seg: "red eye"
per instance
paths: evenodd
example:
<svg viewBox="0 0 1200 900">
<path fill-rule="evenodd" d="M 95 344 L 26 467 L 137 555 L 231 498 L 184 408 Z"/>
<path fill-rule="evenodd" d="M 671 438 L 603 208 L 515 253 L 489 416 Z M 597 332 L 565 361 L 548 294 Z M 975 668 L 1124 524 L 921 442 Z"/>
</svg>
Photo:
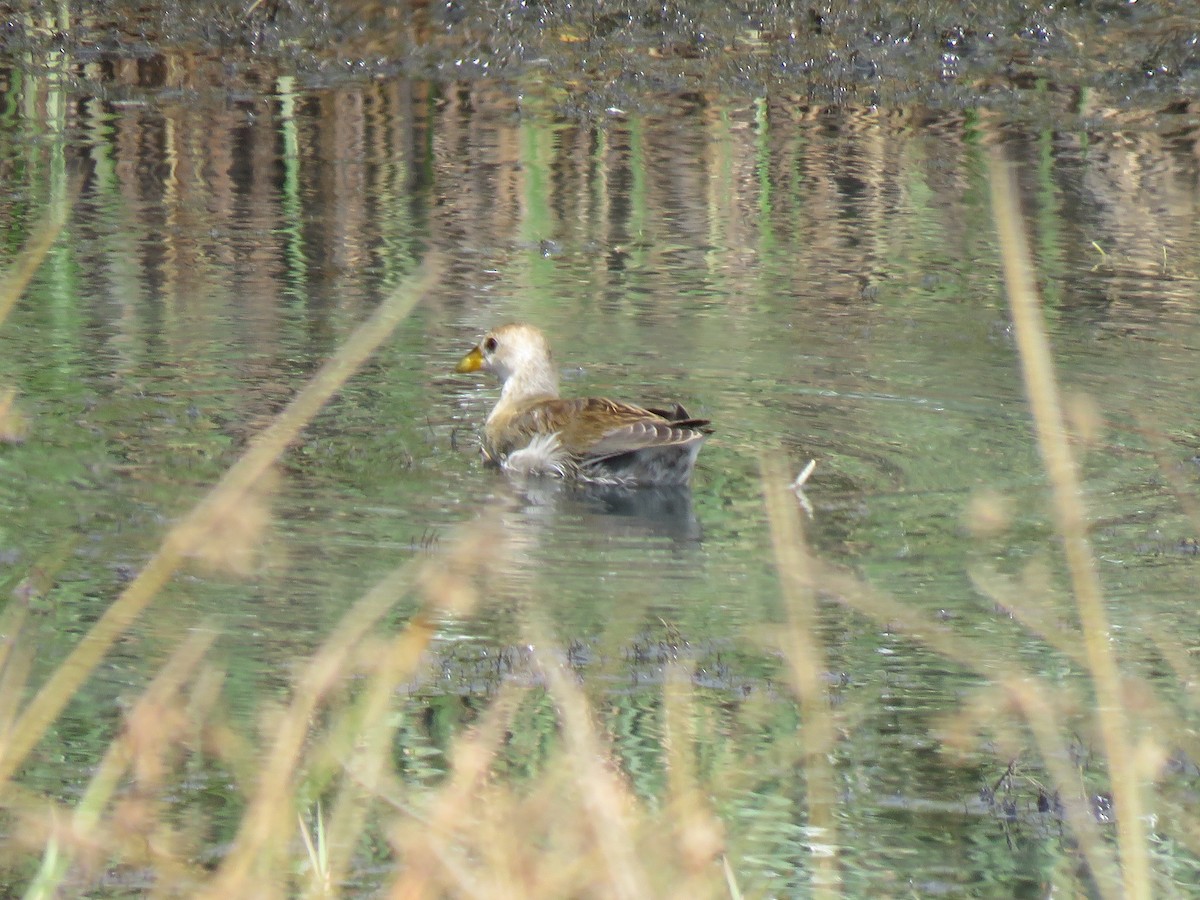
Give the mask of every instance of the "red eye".
<svg viewBox="0 0 1200 900">
<path fill-rule="evenodd" d="M 493 337 L 488 337 L 483 344 L 483 348 L 485 352 L 490 353 L 494 352 L 497 347 L 497 340 Z"/>
</svg>

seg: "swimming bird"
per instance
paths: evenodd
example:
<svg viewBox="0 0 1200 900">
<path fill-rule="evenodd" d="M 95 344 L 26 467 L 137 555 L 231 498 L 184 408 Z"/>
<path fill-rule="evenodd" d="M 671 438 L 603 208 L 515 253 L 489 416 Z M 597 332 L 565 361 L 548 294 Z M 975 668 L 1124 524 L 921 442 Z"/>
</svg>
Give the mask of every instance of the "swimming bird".
<svg viewBox="0 0 1200 900">
<path fill-rule="evenodd" d="M 488 371 L 502 382 L 501 396 L 484 424 L 482 447 L 485 460 L 513 472 L 531 475 L 552 475 L 584 482 L 613 485 L 688 485 L 699 450 L 712 431 L 708 420 L 691 417 L 681 405 L 665 410 L 601 398 L 560 398 L 558 375 L 548 342 L 540 330 L 527 324 L 507 324 L 491 330 L 456 366 L 456 373 Z"/>
</svg>

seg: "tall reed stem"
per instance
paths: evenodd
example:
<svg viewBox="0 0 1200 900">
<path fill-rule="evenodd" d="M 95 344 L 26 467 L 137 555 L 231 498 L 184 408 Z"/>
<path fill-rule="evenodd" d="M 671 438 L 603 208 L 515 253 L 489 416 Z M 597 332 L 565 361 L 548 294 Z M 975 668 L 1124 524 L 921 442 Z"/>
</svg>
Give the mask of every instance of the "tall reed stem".
<svg viewBox="0 0 1200 900">
<path fill-rule="evenodd" d="M 1013 169 L 996 147 L 990 158 L 991 194 L 1009 303 L 1026 388 L 1034 420 L 1040 453 L 1051 485 L 1054 515 L 1070 574 L 1081 623 L 1086 660 L 1096 692 L 1097 723 L 1107 756 L 1117 821 L 1125 898 L 1148 898 L 1151 892 L 1140 774 L 1134 760 L 1117 658 L 1110 642 L 1109 625 L 1098 574 L 1089 543 L 1079 472 L 1069 446 L 1049 342 L 1042 317 L 1028 244 L 1018 209 L 1018 194 Z"/>
</svg>

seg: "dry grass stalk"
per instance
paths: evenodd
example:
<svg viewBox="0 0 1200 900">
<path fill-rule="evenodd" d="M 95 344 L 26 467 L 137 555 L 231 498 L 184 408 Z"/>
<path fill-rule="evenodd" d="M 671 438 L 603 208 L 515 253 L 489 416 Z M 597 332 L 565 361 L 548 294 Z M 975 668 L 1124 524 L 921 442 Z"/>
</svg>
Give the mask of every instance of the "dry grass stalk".
<svg viewBox="0 0 1200 900">
<path fill-rule="evenodd" d="M 247 896 L 251 890 L 260 891 L 262 896 L 282 896 L 287 872 L 288 847 L 296 814 L 294 784 L 310 734 L 310 723 L 327 693 L 340 681 L 341 674 L 351 667 L 349 655 L 362 636 L 358 629 L 373 624 L 401 594 L 394 574 L 374 589 L 351 614 L 352 625 L 343 624 L 307 667 L 287 708 L 278 714 L 272 746 L 260 762 L 256 784 L 234 840 L 214 878 L 202 896 Z M 415 627 L 425 630 L 424 620 L 419 620 Z"/>
<path fill-rule="evenodd" d="M 1079 783 L 1080 774 L 1070 766 L 1071 754 L 1064 736 L 1064 718 L 1048 698 L 1054 695 L 1041 680 L 1023 677 L 1010 678 L 1001 683 L 1007 694 L 1018 706 L 1034 737 L 1040 758 L 1056 784 L 1063 788 L 1060 796 L 1068 824 L 1079 843 L 1080 849 L 1092 873 L 1092 887 L 1100 897 L 1116 899 L 1129 896 L 1120 888 L 1121 874 L 1112 855 L 1105 846 L 1086 791 L 1082 787 L 1077 791 L 1066 790 L 1067 786 Z"/>
<path fill-rule="evenodd" d="M 24 442 L 28 434 L 28 424 L 16 404 L 16 391 L 11 388 L 0 388 L 0 443 L 18 444 Z"/>
<path fill-rule="evenodd" d="M 434 632 L 437 618 L 453 601 L 456 613 L 470 610 L 463 598 L 474 593 L 473 582 L 503 546 L 487 521 L 467 532 L 442 558 L 424 565 L 425 574 L 415 580 L 447 587 L 446 593 L 426 593 L 425 603 L 395 639 L 368 651 L 368 635 L 413 582 L 414 564 L 402 566 L 385 576 L 348 612 L 300 676 L 290 705 L 277 716 L 273 745 L 261 761 L 255 787 L 237 836 L 204 896 L 241 895 L 248 891 L 285 896 L 296 789 L 305 771 L 319 791 L 337 774 L 343 775 L 326 826 L 327 866 L 325 876 L 335 888 L 346 877 L 352 853 L 362 832 L 369 803 L 382 793 L 391 773 L 390 755 L 395 722 L 390 710 L 400 685 L 415 675 Z M 312 734 L 312 723 L 329 698 L 367 659 L 369 676 L 354 702 L 334 713 L 329 727 L 320 737 Z M 452 590 L 447 579 L 457 580 Z"/>
<path fill-rule="evenodd" d="M 368 806 L 378 796 L 392 767 L 390 756 L 397 719 L 389 714 L 396 700 L 397 688 L 416 674 L 436 628 L 436 620 L 441 614 L 470 615 L 478 601 L 477 581 L 506 546 L 493 522 L 486 520 L 479 522 L 451 546 L 441 559 L 427 563 L 418 582 L 424 589 L 424 607 L 395 639 L 385 646 L 364 689 L 350 713 L 358 724 L 354 748 L 343 767 L 353 777 L 345 778 L 333 807 L 328 829 L 330 837 L 329 876 L 334 885 L 342 882 L 350 869 L 351 855 L 363 830 Z"/>
<path fill-rule="evenodd" d="M 517 900 L 580 896 L 616 896 L 627 874 L 612 870 L 604 845 L 597 837 L 598 824 L 591 819 L 585 798 L 592 773 L 576 768 L 584 763 L 567 751 L 556 753 L 538 773 L 537 780 L 528 784 L 500 778 L 483 784 L 476 797 L 475 811 L 468 821 L 470 831 L 465 833 L 463 859 L 476 858 L 481 862 L 469 880 L 459 879 L 467 887 L 483 888 L 480 897 L 501 896 Z M 655 896 L 649 889 L 643 896 Z"/>
<path fill-rule="evenodd" d="M 1070 448 L 1047 335 L 1043 325 L 1028 244 L 1017 206 L 1017 189 L 1011 166 L 1004 159 L 1001 150 L 993 149 L 990 161 L 991 194 L 1008 296 L 1025 385 L 1035 423 L 1040 452 L 1051 485 L 1056 528 L 1062 540 L 1079 614 L 1088 666 L 1097 693 L 1096 716 L 1109 767 L 1117 819 L 1123 884 L 1127 898 L 1149 898 L 1151 884 L 1141 782 L 1128 741 L 1128 715 L 1123 705 L 1120 674 L 1112 646 L 1100 582 L 1087 537 L 1087 524 L 1078 470 Z"/>
<path fill-rule="evenodd" d="M 815 835 L 810 843 L 814 868 L 812 889 L 814 897 L 833 897 L 839 895 L 841 881 L 837 856 L 836 790 L 830 757 L 836 740 L 835 728 L 823 679 L 825 669 L 823 649 L 819 639 L 819 627 L 812 566 L 795 497 L 788 489 L 788 477 L 780 458 L 774 456 L 763 459 L 762 481 L 776 563 L 788 618 L 784 649 L 794 689 L 800 701 L 803 720 L 801 737 L 805 750 L 805 774 L 810 834 L 820 835 L 821 847 L 817 846 Z"/>
<path fill-rule="evenodd" d="M 986 731 L 1012 709 L 1021 713 L 1034 737 L 1043 760 L 1063 796 L 1069 824 L 1074 830 L 1091 871 L 1096 873 L 1100 896 L 1117 897 L 1118 870 L 1099 834 L 1097 823 L 1086 809 L 1078 775 L 1064 763 L 1069 758 L 1063 733 L 1066 718 L 1057 706 L 1052 711 L 1045 699 L 1063 694 L 1043 680 L 1022 672 L 1005 660 L 992 657 L 970 639 L 952 632 L 855 578 L 814 562 L 814 580 L 845 604 L 923 644 L 948 659 L 977 674 L 999 688 L 999 692 L 977 694 L 974 705 L 949 717 L 946 729 L 949 748 L 965 745 L 970 731 Z"/>
<path fill-rule="evenodd" d="M 1200 671 L 1194 663 L 1189 649 L 1177 635 L 1167 633 L 1157 622 L 1147 617 L 1138 622 L 1137 631 L 1149 638 L 1158 653 L 1171 669 L 1176 683 L 1184 692 L 1185 698 L 1190 698 L 1193 711 L 1200 706 Z M 1200 752 L 1194 752 L 1191 757 L 1200 761 Z M 1200 734 L 1188 741 L 1200 742 Z"/>
<path fill-rule="evenodd" d="M 478 724 L 454 744 L 450 776 L 429 798 L 423 812 L 409 813 L 392 834 L 399 869 L 388 895 L 395 899 L 446 896 L 525 898 L 576 896 L 706 897 L 723 895 L 719 860 L 723 845 L 723 828 L 708 807 L 691 762 L 694 752 L 689 683 L 681 671 L 669 677 L 664 715 L 668 796 L 657 814 L 633 797 L 594 721 L 595 711 L 560 661 L 563 656 L 538 638 L 534 661 L 558 711 L 563 743 L 538 770 L 537 778 L 527 782 L 494 770 L 522 703 L 541 703 L 541 686 L 505 684 Z"/>
<path fill-rule="evenodd" d="M 22 639 L 29 609 L 26 603 L 9 602 L 0 616 L 0 693 L 0 748 L 3 748 L 4 736 L 11 733 L 12 724 L 16 717 L 20 700 L 27 681 L 34 656 L 35 646 L 33 641 Z"/>
<path fill-rule="evenodd" d="M 61 543 L 52 554 L 37 561 L 13 590 L 11 597 L 0 614 L 0 758 L 4 754 L 27 684 L 30 670 L 36 650 L 36 642 L 25 636 L 24 631 L 33 606 L 44 602 L 60 571 L 73 554 L 77 543 L 74 538 Z"/>
<path fill-rule="evenodd" d="M 1032 563 L 1026 573 L 1027 577 L 1020 582 L 1002 575 L 991 565 L 981 565 L 971 568 L 968 573 L 974 587 L 1027 630 L 1038 637 L 1083 671 L 1087 671 L 1087 659 L 1072 628 L 1065 628 L 1062 621 L 1041 608 L 1047 605 L 1048 590 L 1032 592 L 1030 582 L 1041 579 L 1040 563 Z"/>
<path fill-rule="evenodd" d="M 0 326 L 2 324 L 31 281 L 65 226 L 68 209 L 65 205 L 54 205 L 39 224 L 13 264 L 0 277 Z"/>
<path fill-rule="evenodd" d="M 410 581 L 410 565 L 404 565 L 385 576 L 350 610 L 301 674 L 289 706 L 278 715 L 271 747 L 261 762 L 257 782 L 236 838 L 204 896 L 239 896 L 247 890 L 264 890 L 272 896 L 282 896 L 289 844 L 296 815 L 294 787 L 311 734 L 311 723 L 324 700 L 355 667 L 356 654 L 370 631 L 404 593 Z M 380 666 L 385 677 L 376 677 L 367 692 L 367 711 L 381 720 L 373 724 L 361 718 L 361 712 L 353 718 L 363 730 L 384 724 L 381 695 L 391 698 L 399 681 L 412 673 L 433 632 L 433 610 L 428 605 L 412 617 L 391 651 L 395 655 Z M 331 850 L 344 840 L 352 846 L 358 823 L 347 823 L 347 813 L 335 811 L 328 831 Z M 345 858 L 340 855 L 330 859 L 331 879 L 336 885 L 335 872 L 344 870 Z M 370 766 L 375 766 L 382 749 L 378 735 L 371 742 Z"/>
<path fill-rule="evenodd" d="M 630 811 L 636 805 L 623 780 L 617 777 L 609 762 L 611 758 L 596 731 L 589 705 L 573 676 L 568 676 L 562 664 L 547 659 L 543 648 L 535 657 L 535 662 L 546 682 L 557 707 L 568 757 L 573 761 L 581 794 L 582 812 L 591 832 L 592 843 L 599 851 L 602 872 L 608 875 L 608 889 L 614 897 L 631 899 L 651 896 L 648 878 L 638 852 Z M 540 648 L 552 646 L 549 641 L 536 634 L 530 644 Z"/>
<path fill-rule="evenodd" d="M 690 685 L 682 672 L 669 675 L 664 720 L 668 794 L 657 812 L 637 800 L 619 770 L 619 764 L 593 720 L 596 714 L 557 653 L 539 638 L 534 660 L 555 703 L 563 742 L 530 783 L 508 779 L 485 770 L 496 757 L 488 736 L 470 757 L 462 785 L 442 809 L 430 834 L 439 835 L 452 828 L 451 840 L 428 839 L 441 848 L 415 858 L 409 854 L 425 849 L 420 843 L 403 847 L 403 865 L 419 868 L 400 881 L 392 897 L 451 895 L 524 898 L 575 896 L 714 897 L 726 894 L 720 868 L 724 829 L 710 810 L 692 769 Z M 541 693 L 536 687 L 524 690 L 521 695 L 535 702 Z"/>
<path fill-rule="evenodd" d="M 307 881 L 309 895 L 335 895 L 348 872 L 351 852 L 358 846 L 369 806 L 382 796 L 396 793 L 392 756 L 397 687 L 413 678 L 422 663 L 438 617 L 452 603 L 456 613 L 467 613 L 474 582 L 504 546 L 487 521 L 472 528 L 436 562 L 408 563 L 381 579 L 346 615 L 300 675 L 291 705 L 275 714 L 274 743 L 243 779 L 252 788 L 238 833 L 218 870 L 211 877 L 191 864 L 203 838 L 176 833 L 165 796 L 180 774 L 179 746 L 198 752 L 208 747 L 199 724 L 211 720 L 220 700 L 220 679 L 198 668 L 215 635 L 200 631 L 183 644 L 130 712 L 125 732 L 111 744 L 74 814 L 52 805 L 45 815 L 46 801 L 15 784 L 9 785 L 5 802 L 39 827 L 28 832 L 46 852 L 46 864 L 32 889 L 37 896 L 53 896 L 73 863 L 84 872 L 108 865 L 148 868 L 159 892 L 203 896 L 296 896 L 306 885 L 294 883 L 293 820 L 298 793 L 315 785 L 319 792 L 340 774 L 331 820 L 321 843 L 327 857 L 322 870 Z M 437 588 L 394 640 L 369 647 L 380 620 L 414 583 Z M 367 672 L 349 703 L 340 702 L 351 675 Z M 118 796 L 125 778 L 132 778 L 132 790 Z M 313 722 L 330 721 L 329 728 L 316 731 Z M 181 696 L 184 683 L 191 684 L 190 698 Z M 249 757 L 241 747 L 235 755 Z"/>
<path fill-rule="evenodd" d="M 114 642 L 157 595 L 187 555 L 212 532 L 215 522 L 235 511 L 245 496 L 250 493 L 308 422 L 393 331 L 434 284 L 440 273 L 440 259 L 431 255 L 414 276 L 383 302 L 378 310 L 354 332 L 264 432 L 260 433 L 215 487 L 165 538 L 151 559 L 45 683 L 16 720 L 0 760 L 0 785 L 1 789 Z"/>
<path fill-rule="evenodd" d="M 451 771 L 448 780 L 433 797 L 428 809 L 420 819 L 405 821 L 394 829 L 391 840 L 400 864 L 398 876 L 388 892 L 392 900 L 415 900 L 435 894 L 435 887 L 470 896 L 479 892 L 480 881 L 460 846 L 464 841 L 466 828 L 479 826 L 475 805 L 486 786 L 494 762 L 524 691 L 510 684 L 502 687 L 479 723 L 455 743 L 451 760 Z M 507 884 L 489 877 L 494 896 L 512 892 Z"/>
<path fill-rule="evenodd" d="M 206 531 L 199 522 L 197 529 L 186 537 L 185 543 L 190 546 L 189 557 L 210 568 L 244 577 L 253 575 L 261 555 L 260 549 L 271 521 L 270 498 L 278 486 L 280 475 L 273 469 L 269 469 L 241 496 L 231 494 L 222 509 L 214 508 L 208 518 Z"/>
<path fill-rule="evenodd" d="M 678 663 L 668 670 L 664 688 L 664 741 L 668 776 L 666 816 L 671 825 L 671 855 L 678 860 L 681 872 L 672 889 L 672 896 L 690 898 L 713 893 L 714 863 L 719 859 L 726 861 L 724 827 L 712 812 L 694 765 L 694 751 L 697 741 L 693 691 L 687 672 Z M 734 877 L 730 867 L 729 878 Z"/>
<path fill-rule="evenodd" d="M 888 629 L 920 643 L 966 670 L 977 672 L 988 678 L 1006 667 L 1006 662 L 992 657 L 982 645 L 962 634 L 957 634 L 946 624 L 932 619 L 912 609 L 885 593 L 849 574 L 814 558 L 812 562 L 814 583 L 839 602 L 868 616 Z"/>
<path fill-rule="evenodd" d="M 1161 432 L 1153 428 L 1145 421 L 1140 421 L 1138 429 L 1147 440 L 1161 475 L 1195 531 L 1200 532 L 1200 503 L 1191 487 L 1182 476 L 1175 456 L 1170 452 L 1168 444 Z"/>
<path fill-rule="evenodd" d="M 177 842 L 163 813 L 162 791 L 174 766 L 171 760 L 179 744 L 188 736 L 189 715 L 180 695 L 198 669 L 217 635 L 213 630 L 195 631 L 180 645 L 128 713 L 124 731 L 110 745 L 73 812 L 44 811 L 44 799 L 34 804 L 29 797 L 22 806 L 26 820 L 44 845 L 57 848 L 52 863 L 45 864 L 26 896 L 58 896 L 73 864 L 81 864 L 80 877 L 96 870 L 113 858 L 152 866 L 160 883 L 185 888 L 199 883 L 203 875 L 175 851 Z M 125 777 L 132 777 L 131 791 L 114 803 Z"/>
</svg>

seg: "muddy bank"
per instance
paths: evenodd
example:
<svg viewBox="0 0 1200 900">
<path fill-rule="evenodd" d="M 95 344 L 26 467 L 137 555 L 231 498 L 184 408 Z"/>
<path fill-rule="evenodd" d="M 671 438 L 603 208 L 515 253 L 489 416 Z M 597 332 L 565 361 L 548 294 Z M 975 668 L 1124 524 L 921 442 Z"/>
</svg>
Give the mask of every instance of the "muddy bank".
<svg viewBox="0 0 1200 900">
<path fill-rule="evenodd" d="M 661 95 L 695 91 L 724 96 L 786 95 L 798 102 L 824 106 L 991 105 L 1014 107 L 1051 97 L 1055 111 L 1154 109 L 1188 114 L 1200 80 L 1200 19 L 1164 6 L 1115 2 L 1088 4 L 995 3 L 984 13 L 950 4 L 753 4 L 736 8 L 722 3 L 607 6 L 601 11 L 565 3 L 383 3 L 376 0 L 336 3 L 313 0 L 214 0 L 200 4 L 114 2 L 64 13 L 52 3 L 22 12 L 8 6 L 1 25 L 4 50 L 23 67 L 53 69 L 65 60 L 109 66 L 132 60 L 143 69 L 146 88 L 170 85 L 169 70 L 178 58 L 207 58 L 222 67 L 226 85 L 251 84 L 274 74 L 297 74 L 309 87 L 397 74 L 442 81 L 499 78 L 520 84 L 553 85 L 562 113 L 583 118 L 656 105 Z M 81 68 L 69 76 L 88 80 Z"/>
</svg>

